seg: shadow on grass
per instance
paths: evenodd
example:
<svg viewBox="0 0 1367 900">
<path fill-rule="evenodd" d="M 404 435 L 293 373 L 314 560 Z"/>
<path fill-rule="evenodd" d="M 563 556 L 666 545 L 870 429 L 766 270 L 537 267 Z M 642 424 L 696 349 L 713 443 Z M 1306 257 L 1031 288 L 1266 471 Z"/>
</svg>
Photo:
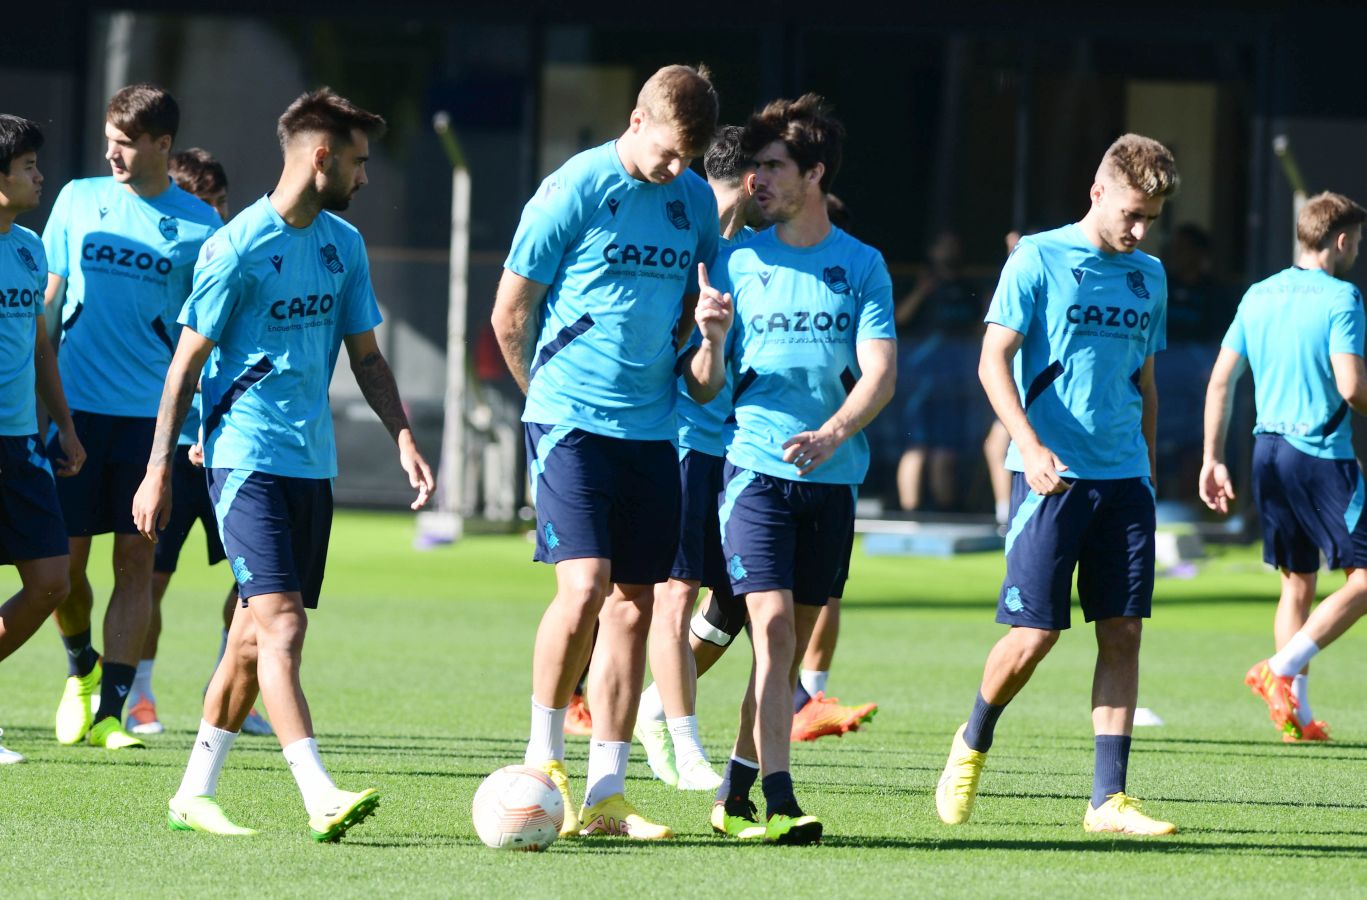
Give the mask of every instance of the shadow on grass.
<svg viewBox="0 0 1367 900">
<path fill-rule="evenodd" d="M 1174 854 L 1208 855 L 1213 854 L 1255 854 L 1261 856 L 1291 858 L 1313 858 L 1322 857 L 1367 859 L 1367 845 L 1305 844 L 1262 842 L 1204 841 L 1172 837 L 1144 838 L 1099 835 L 1091 839 L 1031 839 L 954 838 L 942 839 L 870 838 L 827 836 L 822 843 L 831 848 L 898 849 L 942 852 L 974 850 L 1039 851 L 1066 851 L 1087 853 Z"/>
<path fill-rule="evenodd" d="M 975 612 L 995 610 L 997 605 L 995 590 L 984 592 L 982 598 L 956 599 L 943 599 L 909 596 L 904 598 L 868 599 L 845 598 L 842 602 L 843 609 L 876 611 L 883 610 L 921 610 L 933 612 L 954 611 Z M 1154 603 L 1155 615 L 1168 606 L 1198 606 L 1267 605 L 1269 597 L 1275 601 L 1276 594 L 1192 594 L 1184 596 L 1179 593 L 1178 583 L 1159 581 L 1161 590 L 1155 594 Z"/>
</svg>

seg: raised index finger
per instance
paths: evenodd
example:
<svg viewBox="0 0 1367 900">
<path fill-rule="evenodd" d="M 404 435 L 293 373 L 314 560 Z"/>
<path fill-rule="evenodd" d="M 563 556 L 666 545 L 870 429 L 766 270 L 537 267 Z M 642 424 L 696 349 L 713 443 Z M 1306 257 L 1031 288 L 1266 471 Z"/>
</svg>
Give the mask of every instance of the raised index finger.
<svg viewBox="0 0 1367 900">
<path fill-rule="evenodd" d="M 707 268 L 705 263 L 700 261 L 698 264 L 698 281 L 700 289 L 711 289 L 707 274 Z"/>
</svg>

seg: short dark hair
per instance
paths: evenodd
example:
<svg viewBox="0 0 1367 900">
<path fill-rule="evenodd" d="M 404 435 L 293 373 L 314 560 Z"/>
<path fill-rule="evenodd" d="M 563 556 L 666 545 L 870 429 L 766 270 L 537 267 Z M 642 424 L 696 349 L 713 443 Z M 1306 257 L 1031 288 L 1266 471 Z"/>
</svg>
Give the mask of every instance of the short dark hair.
<svg viewBox="0 0 1367 900">
<path fill-rule="evenodd" d="M 782 141 L 801 172 L 810 171 L 818 162 L 825 165 L 819 188 L 828 193 L 841 165 L 845 132 L 844 125 L 832 116 L 828 102 L 816 93 L 807 93 L 794 100 L 781 99 L 773 101 L 752 116 L 747 124 L 742 147 L 745 153 L 753 157 L 774 141 Z"/>
<path fill-rule="evenodd" d="M 33 121 L 17 116 L 6 114 L 0 114 L 0 173 L 9 174 L 13 159 L 26 153 L 39 150 L 44 142 L 44 136 L 39 125 Z"/>
<path fill-rule="evenodd" d="M 741 147 L 744 129 L 741 125 L 722 125 L 718 129 L 704 156 L 704 170 L 708 178 L 717 181 L 733 182 L 741 178 L 746 171 L 754 167 L 753 159 L 743 153 Z"/>
<path fill-rule="evenodd" d="M 365 110 L 326 87 L 302 94 L 293 101 L 278 120 L 277 134 L 283 150 L 295 136 L 307 133 L 324 133 L 333 141 L 351 143 L 353 130 L 360 130 L 373 140 L 384 135 L 387 126 L 384 117 Z"/>
<path fill-rule="evenodd" d="M 169 161 L 169 174 L 178 187 L 202 199 L 206 196 L 228 190 L 228 181 L 224 167 L 206 150 L 196 147 L 184 150 L 172 155 Z"/>
<path fill-rule="evenodd" d="M 709 70 L 704 66 L 669 65 L 660 69 L 647 80 L 638 94 L 636 107 L 655 120 L 675 127 L 686 146 L 681 149 L 701 154 L 717 127 L 719 103 L 717 93 L 711 82 Z"/>
<path fill-rule="evenodd" d="M 145 134 L 155 138 L 168 134 L 174 141 L 180 122 L 179 107 L 172 95 L 161 87 L 148 83 L 140 83 L 124 87 L 114 94 L 107 105 L 106 120 L 134 140 Z"/>
</svg>

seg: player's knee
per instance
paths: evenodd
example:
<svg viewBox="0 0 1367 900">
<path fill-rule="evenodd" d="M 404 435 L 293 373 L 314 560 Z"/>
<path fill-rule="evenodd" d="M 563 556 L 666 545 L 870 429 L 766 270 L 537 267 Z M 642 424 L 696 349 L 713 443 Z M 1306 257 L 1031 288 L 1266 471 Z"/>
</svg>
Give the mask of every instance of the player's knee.
<svg viewBox="0 0 1367 900">
<path fill-rule="evenodd" d="M 1102 652 L 1114 654 L 1134 655 L 1138 653 L 1142 637 L 1142 619 L 1126 617 L 1106 620 L 1097 624 L 1097 636 L 1099 648 Z"/>
<path fill-rule="evenodd" d="M 1011 633 L 1018 651 L 1024 662 L 1028 664 L 1035 664 L 1042 660 L 1052 649 L 1059 639 L 1061 632 L 1053 629 L 1017 628 Z"/>
<path fill-rule="evenodd" d="M 70 592 L 70 576 L 65 566 L 56 566 L 39 572 L 24 583 L 25 591 L 49 612 L 53 610 L 67 598 Z"/>
<path fill-rule="evenodd" d="M 600 613 L 608 592 L 608 584 L 591 577 L 578 577 L 562 580 L 554 602 L 577 621 L 591 623 Z"/>
<path fill-rule="evenodd" d="M 652 608 L 649 602 L 635 602 L 622 596 L 615 596 L 604 604 L 600 615 L 601 619 L 610 620 L 617 629 L 634 633 L 639 632 L 643 633 L 649 629 L 652 618 Z"/>
<path fill-rule="evenodd" d="M 137 542 L 117 542 L 113 554 L 114 578 L 116 589 L 151 589 L 153 572 L 154 546 L 150 542 L 141 540 Z"/>
</svg>

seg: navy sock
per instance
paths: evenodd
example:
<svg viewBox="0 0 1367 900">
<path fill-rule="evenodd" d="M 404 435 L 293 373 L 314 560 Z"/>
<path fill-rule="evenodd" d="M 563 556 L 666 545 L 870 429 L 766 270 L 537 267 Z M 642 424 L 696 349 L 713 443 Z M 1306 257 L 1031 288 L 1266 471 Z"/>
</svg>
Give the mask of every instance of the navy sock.
<svg viewBox="0 0 1367 900">
<path fill-rule="evenodd" d="M 785 815 L 797 817 L 803 814 L 796 801 L 790 773 L 785 771 L 766 774 L 762 780 L 762 788 L 766 803 L 766 819 L 775 815 Z"/>
<path fill-rule="evenodd" d="M 112 717 L 121 722 L 124 705 L 136 675 L 136 666 L 126 664 L 106 662 L 104 666 L 100 694 L 100 705 L 95 721 Z"/>
<path fill-rule="evenodd" d="M 75 677 L 83 677 L 92 671 L 99 658 L 91 643 L 91 632 L 89 628 L 79 634 L 68 636 L 62 634 L 61 639 L 66 649 L 68 662 L 68 675 Z"/>
<path fill-rule="evenodd" d="M 1106 802 L 1109 795 L 1125 791 L 1128 761 L 1132 740 L 1130 736 L 1120 735 L 1096 735 L 1095 740 L 1095 761 L 1094 780 L 1091 803 L 1093 808 L 1098 808 Z"/>
<path fill-rule="evenodd" d="M 794 690 L 794 705 L 793 710 L 795 715 L 802 709 L 811 698 L 811 696 L 799 681 Z"/>
<path fill-rule="evenodd" d="M 721 782 L 715 796 L 715 802 L 724 803 L 727 814 L 736 815 L 750 815 L 750 794 L 760 770 L 732 757 L 725 766 Z"/>
<path fill-rule="evenodd" d="M 1005 708 L 1005 704 L 999 705 L 988 704 L 979 692 L 976 698 L 974 708 L 969 718 L 964 734 L 964 740 L 970 749 L 980 752 L 988 752 L 993 742 L 994 732 L 997 722 Z"/>
</svg>

